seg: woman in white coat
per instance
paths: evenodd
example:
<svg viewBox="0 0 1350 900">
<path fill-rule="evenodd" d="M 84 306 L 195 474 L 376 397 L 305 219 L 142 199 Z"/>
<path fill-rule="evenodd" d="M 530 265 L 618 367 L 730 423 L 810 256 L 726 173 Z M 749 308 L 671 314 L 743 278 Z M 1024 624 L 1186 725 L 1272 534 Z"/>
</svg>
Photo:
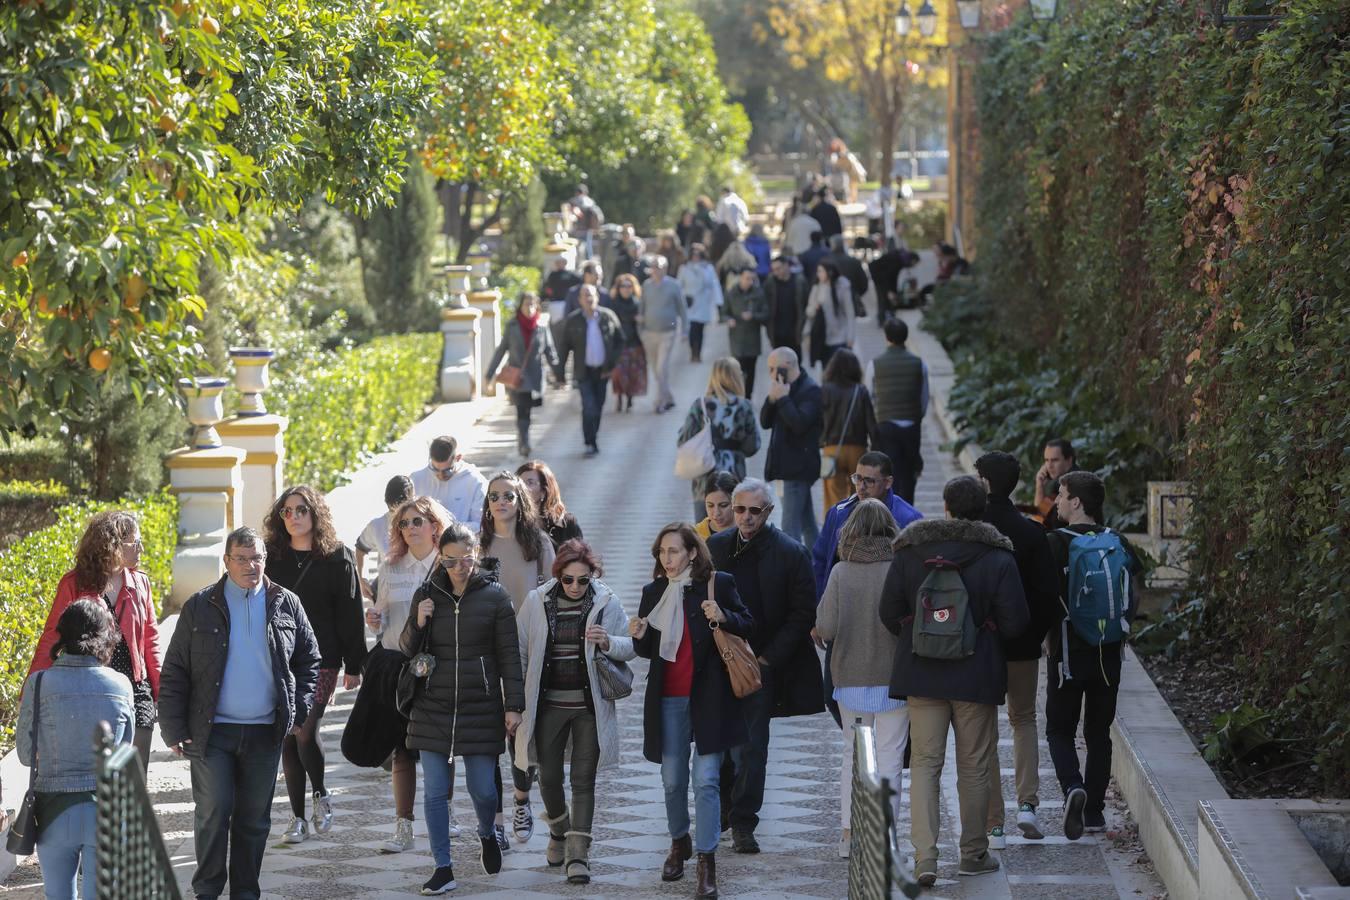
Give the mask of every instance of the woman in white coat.
<svg viewBox="0 0 1350 900">
<path fill-rule="evenodd" d="M 595 801 L 596 770 L 619 762 L 620 740 L 614 700 L 604 699 L 597 664 L 620 668 L 636 654 L 627 628 L 628 618 L 617 596 L 598 579 L 603 572 L 594 550 L 581 539 L 572 539 L 559 546 L 552 570 L 553 578 L 529 593 L 517 616 L 520 650 L 525 679 L 526 708 L 515 736 L 516 758 L 538 766 L 539 787 L 549 831 L 546 859 L 550 866 L 563 866 L 569 884 L 587 884 L 590 879 L 588 858 Z M 564 762 L 570 739 L 571 810 L 564 794 Z"/>
<path fill-rule="evenodd" d="M 680 268 L 678 280 L 689 307 L 688 313 L 691 362 L 700 363 L 705 324 L 715 321 L 723 304 L 723 293 L 717 272 L 710 260 L 706 249 L 703 245 L 695 243 L 690 248 L 689 260 Z"/>
</svg>

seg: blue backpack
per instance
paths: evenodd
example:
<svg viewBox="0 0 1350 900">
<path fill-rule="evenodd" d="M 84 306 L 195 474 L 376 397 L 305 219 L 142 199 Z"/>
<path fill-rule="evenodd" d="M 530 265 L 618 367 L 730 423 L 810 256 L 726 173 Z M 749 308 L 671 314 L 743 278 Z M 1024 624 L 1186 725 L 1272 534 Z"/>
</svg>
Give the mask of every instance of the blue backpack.
<svg viewBox="0 0 1350 900">
<path fill-rule="evenodd" d="M 1099 532 L 1079 533 L 1067 528 L 1059 529 L 1070 539 L 1067 572 L 1068 591 L 1064 599 L 1068 620 L 1079 637 L 1093 647 L 1122 641 L 1129 630 L 1128 612 L 1130 597 L 1130 555 L 1118 534 L 1104 527 Z"/>
</svg>

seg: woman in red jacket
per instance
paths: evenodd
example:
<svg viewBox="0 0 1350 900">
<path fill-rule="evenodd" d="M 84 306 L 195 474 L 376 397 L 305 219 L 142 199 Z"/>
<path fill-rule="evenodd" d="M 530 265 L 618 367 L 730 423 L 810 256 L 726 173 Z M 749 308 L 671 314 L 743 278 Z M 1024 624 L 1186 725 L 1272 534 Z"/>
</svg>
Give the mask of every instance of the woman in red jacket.
<svg viewBox="0 0 1350 900">
<path fill-rule="evenodd" d="M 125 676 L 132 682 L 135 726 L 134 744 L 141 758 L 143 768 L 147 768 L 156 714 L 162 654 L 148 576 L 137 569 L 142 548 L 138 523 L 132 514 L 119 510 L 101 512 L 91 518 L 76 550 L 75 565 L 60 581 L 29 670 L 29 675 L 52 665 L 51 649 L 58 638 L 56 626 L 67 606 L 80 599 L 101 600 L 111 612 L 122 637 L 108 665 Z M 90 722 L 90 741 L 96 723 Z"/>
</svg>

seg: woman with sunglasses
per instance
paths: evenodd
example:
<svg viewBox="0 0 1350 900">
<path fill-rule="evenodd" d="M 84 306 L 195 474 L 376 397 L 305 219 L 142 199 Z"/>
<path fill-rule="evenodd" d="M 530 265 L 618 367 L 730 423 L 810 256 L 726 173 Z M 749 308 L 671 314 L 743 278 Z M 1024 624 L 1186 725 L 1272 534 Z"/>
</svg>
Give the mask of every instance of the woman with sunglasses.
<svg viewBox="0 0 1350 900">
<path fill-rule="evenodd" d="M 521 480 L 511 472 L 501 471 L 494 475 L 488 485 L 480 528 L 483 556 L 496 558 L 498 566 L 498 580 L 511 598 L 514 611 L 518 614 L 529 593 L 545 581 L 554 563 L 555 553 L 551 539 L 540 529 L 533 501 Z M 512 775 L 514 786 L 513 834 L 518 842 L 525 843 L 533 835 L 533 816 L 529 798 L 534 772 L 516 768 L 512 749 Z M 499 834 L 504 850 L 508 849 L 504 827 L 499 822 Z"/>
<path fill-rule="evenodd" d="M 627 629 L 628 619 L 617 596 L 599 579 L 603 571 L 594 550 L 582 540 L 570 540 L 560 547 L 552 568 L 552 579 L 531 592 L 521 610 L 518 622 L 527 707 L 514 740 L 516 759 L 536 764 L 549 833 L 546 861 L 551 867 L 563 866 L 568 883 L 585 884 L 590 882 L 589 858 L 597 770 L 619 762 L 620 740 L 614 700 L 604 699 L 597 673 L 597 653 L 620 663 L 632 659 L 635 654 Z M 564 793 L 564 760 L 570 746 L 571 808 Z"/>
<path fill-rule="evenodd" d="M 132 513 L 112 509 L 91 517 L 75 553 L 75 566 L 61 578 L 29 668 L 29 675 L 51 667 L 54 658 L 52 652 L 59 639 L 58 626 L 66 609 L 81 598 L 101 601 L 114 618 L 119 639 L 107 664 L 131 681 L 135 719 L 134 744 L 140 756 L 143 769 L 147 769 L 156 714 L 162 654 L 148 576 L 137 568 L 142 550 L 139 526 Z"/>
<path fill-rule="evenodd" d="M 435 658 L 434 668 L 420 681 L 408 720 L 406 747 L 419 752 L 424 774 L 424 815 L 436 870 L 421 890 L 427 896 L 455 889 L 450 849 L 449 812 L 453 782 L 451 761 L 456 755 L 463 759 L 466 783 L 477 818 L 481 865 L 487 875 L 501 870 L 502 854 L 494 827 L 498 796 L 493 776 L 506 736 L 515 733 L 525 706 L 515 616 L 509 594 L 488 572 L 478 571 L 478 536 L 458 521 L 445 528 L 439 540 L 440 566 L 414 594 L 414 614 L 405 622 L 398 646 L 409 660 L 423 653 Z"/>
<path fill-rule="evenodd" d="M 715 853 L 720 835 L 720 769 L 724 752 L 749 741 L 741 709 L 713 639 L 713 624 L 748 640 L 753 626 L 753 618 L 740 599 L 733 575 L 715 572 L 705 543 L 686 522 L 665 525 L 652 546 L 655 579 L 643 588 L 638 617 L 628 624 L 637 655 L 651 660 L 643 709 L 644 757 L 660 764 L 671 847 L 662 869 L 663 882 L 682 879 L 685 861 L 698 852 L 696 898 L 717 897 Z M 696 835 L 691 841 L 688 805 L 691 741 L 694 745 L 693 778 Z"/>
<path fill-rule="evenodd" d="M 305 818 L 306 784 L 313 787 L 313 830 L 324 835 L 331 829 L 334 811 L 324 785 L 325 757 L 319 737 L 319 723 L 335 692 L 339 670 L 345 668 L 344 689 L 358 688 L 367 651 L 363 627 L 363 603 L 359 576 L 352 551 L 337 539 L 331 514 L 320 492 L 304 484 L 286 489 L 274 503 L 262 523 L 266 551 L 265 578 L 298 595 L 319 644 L 321 663 L 313 708 L 299 731 L 285 736 L 282 747 L 282 765 L 293 816 L 282 838 L 287 843 L 301 843 L 309 838 L 309 824 Z"/>
<path fill-rule="evenodd" d="M 568 512 L 562 500 L 557 479 L 549 466 L 543 460 L 535 459 L 523 464 L 515 471 L 532 500 L 538 516 L 539 525 L 549 537 L 555 551 L 566 541 L 584 536 L 574 515 Z"/>
</svg>

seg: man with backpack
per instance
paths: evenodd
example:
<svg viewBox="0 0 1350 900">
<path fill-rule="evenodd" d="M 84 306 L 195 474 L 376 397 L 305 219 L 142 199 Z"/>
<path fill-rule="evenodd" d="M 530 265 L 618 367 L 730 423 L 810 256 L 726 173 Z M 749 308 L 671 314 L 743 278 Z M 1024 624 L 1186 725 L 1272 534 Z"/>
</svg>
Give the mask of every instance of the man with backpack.
<svg viewBox="0 0 1350 900">
<path fill-rule="evenodd" d="M 1135 581 L 1142 571 L 1138 555 L 1118 532 L 1101 525 L 1105 495 L 1103 479 L 1089 471 L 1072 471 L 1060 476 L 1056 507 L 1059 516 L 1067 525 L 1046 535 L 1060 579 L 1060 610 L 1047 638 L 1049 648 L 1046 701 L 1046 740 L 1064 795 L 1064 835 L 1077 841 L 1085 830 L 1103 830 L 1105 794 L 1110 775 L 1112 751 L 1110 727 L 1115 715 L 1123 646 L 1136 605 Z M 1086 779 L 1080 768 L 1074 740 L 1081 713 L 1086 747 Z"/>
<path fill-rule="evenodd" d="M 959 875 L 974 876 L 997 872 L 1000 863 L 991 855 L 985 826 L 990 790 L 1000 790 L 989 781 L 990 756 L 997 752 L 997 708 L 1005 699 L 1007 672 L 1002 640 L 1022 634 L 1030 619 L 1010 540 L 982 519 L 988 496 L 979 478 L 962 476 L 949 481 L 942 492 L 948 519 L 923 519 L 906 527 L 895 542 L 896 555 L 885 584 L 880 607 L 881 623 L 898 637 L 889 694 L 894 699 L 906 699 L 910 712 L 911 780 L 911 839 L 915 853 L 915 872 L 921 886 L 936 884 L 940 781 L 949 726 L 955 731 L 959 805 L 961 822 Z"/>
</svg>

